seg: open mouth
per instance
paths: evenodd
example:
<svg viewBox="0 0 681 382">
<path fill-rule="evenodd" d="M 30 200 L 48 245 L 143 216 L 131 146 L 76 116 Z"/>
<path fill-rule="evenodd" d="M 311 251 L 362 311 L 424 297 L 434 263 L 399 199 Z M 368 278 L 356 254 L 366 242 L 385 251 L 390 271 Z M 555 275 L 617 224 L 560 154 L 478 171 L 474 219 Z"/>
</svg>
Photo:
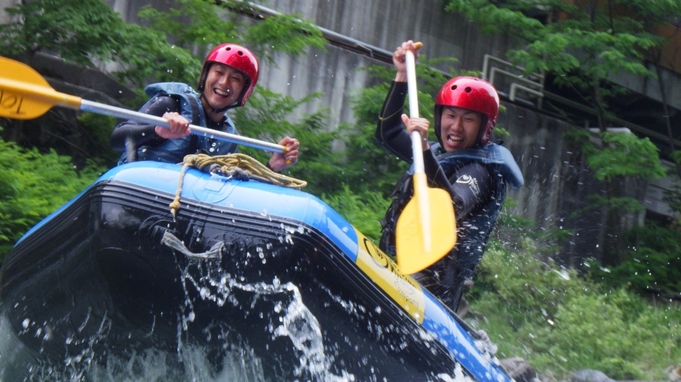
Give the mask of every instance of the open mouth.
<svg viewBox="0 0 681 382">
<path fill-rule="evenodd" d="M 224 90 L 217 88 L 213 88 L 213 92 L 218 95 L 227 98 L 225 97 L 229 97 L 231 94 L 231 90 L 228 88 Z"/>
<path fill-rule="evenodd" d="M 451 135 L 447 135 L 447 142 L 452 145 L 454 145 L 458 144 L 463 141 L 463 138 L 459 136 Z"/>
</svg>

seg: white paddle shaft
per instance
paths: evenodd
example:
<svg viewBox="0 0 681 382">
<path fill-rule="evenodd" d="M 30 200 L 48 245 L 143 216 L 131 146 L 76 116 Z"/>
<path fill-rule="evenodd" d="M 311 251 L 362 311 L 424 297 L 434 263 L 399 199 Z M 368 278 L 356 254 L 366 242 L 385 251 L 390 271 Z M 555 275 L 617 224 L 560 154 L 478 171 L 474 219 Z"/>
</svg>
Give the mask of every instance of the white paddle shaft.
<svg viewBox="0 0 681 382">
<path fill-rule="evenodd" d="M 414 171 L 414 191 L 419 203 L 419 212 L 421 219 L 422 234 L 424 242 L 424 250 L 427 254 L 431 250 L 430 231 L 430 216 L 427 187 L 424 176 L 415 176 L 424 172 L 424 164 L 421 140 L 421 136 L 418 131 L 412 131 L 411 136 Z M 407 50 L 405 56 L 407 72 L 407 77 L 410 117 L 415 118 L 419 118 L 418 105 L 418 98 L 416 82 L 415 65 L 415 58 L 414 54 L 411 50 Z"/>
<path fill-rule="evenodd" d="M 86 100 L 81 100 L 80 110 L 98 113 L 124 119 L 128 119 L 140 122 L 149 123 L 168 128 L 170 123 L 164 118 L 130 110 Z M 278 153 L 284 153 L 284 147 L 280 145 L 234 134 L 224 132 L 203 127 L 191 124 L 189 127 L 194 135 L 202 134 L 211 138 L 220 139 L 255 148 Z"/>
<path fill-rule="evenodd" d="M 407 51 L 405 56 L 406 60 L 407 72 L 408 94 L 410 118 L 419 118 L 417 87 L 415 69 L 415 58 L 413 52 L 409 50 Z M 424 172 L 424 166 L 422 152 L 421 137 L 417 130 L 411 133 L 414 168 L 414 172 Z"/>
</svg>

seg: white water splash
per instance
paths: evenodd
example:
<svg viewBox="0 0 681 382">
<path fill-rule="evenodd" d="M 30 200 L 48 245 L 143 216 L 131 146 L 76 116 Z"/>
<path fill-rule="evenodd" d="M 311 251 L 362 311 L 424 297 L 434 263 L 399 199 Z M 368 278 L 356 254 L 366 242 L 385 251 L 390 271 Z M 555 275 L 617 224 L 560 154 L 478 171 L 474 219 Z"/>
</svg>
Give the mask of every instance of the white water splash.
<svg viewBox="0 0 681 382">
<path fill-rule="evenodd" d="M 345 300 L 340 297 L 335 295 L 327 288 L 320 285 L 321 289 L 325 291 L 328 296 L 349 315 L 358 318 L 362 315 L 367 313 L 367 308 L 352 301 Z M 465 374 L 461 365 L 456 361 L 455 368 L 451 374 L 441 373 L 428 380 L 428 382 L 442 381 L 447 382 L 476 382 Z M 374 320 L 367 320 L 368 330 L 376 334 L 377 338 L 383 338 L 384 332 L 400 330 L 396 326 L 385 327 L 375 323 Z M 496 351 L 496 347 L 491 342 L 485 332 L 479 331 L 483 333 L 485 337 L 475 344 L 483 351 L 492 351 L 493 355 Z M 419 338 L 427 344 L 437 342 L 436 336 L 424 329 L 420 329 L 417 333 L 411 333 L 419 336 Z M 382 314 L 382 309 L 378 306 L 373 309 L 374 313 L 378 314 Z M 406 342 L 401 346 L 407 346 Z"/>
<path fill-rule="evenodd" d="M 267 296 L 275 296 L 278 301 L 273 308 L 273 314 L 282 314 L 279 327 L 270 326 L 269 330 L 273 339 L 280 337 L 288 338 L 296 352 L 300 363 L 293 372 L 296 376 L 310 375 L 319 380 L 339 382 L 356 380 L 353 375 L 344 371 L 340 376 L 334 374 L 329 370 L 333 359 L 325 354 L 323 337 L 318 321 L 305 305 L 297 286 L 289 282 L 282 284 L 276 276 L 271 283 L 260 282 L 254 283 L 245 283 L 243 279 L 238 280 L 233 276 L 221 269 L 217 262 L 207 261 L 214 256 L 194 256 L 197 254 L 187 254 L 188 251 L 178 251 L 193 260 L 182 269 L 181 281 L 185 294 L 185 301 L 181 308 L 183 312 L 178 328 L 177 341 L 177 349 L 179 353 L 183 350 L 182 335 L 195 320 L 194 305 L 188 287 L 190 285 L 199 292 L 201 300 L 215 303 L 218 308 L 229 302 L 235 306 L 240 304 L 234 296 L 234 290 L 251 293 L 251 305 L 245 309 L 253 309 L 258 301 Z M 263 247 L 256 247 L 257 257 L 260 261 L 265 262 L 265 255 Z M 292 233 L 303 230 L 303 228 L 284 227 L 285 231 Z M 198 279 L 191 275 L 191 268 L 199 271 L 200 275 Z M 222 244 L 216 243 L 209 252 L 216 248 L 221 248 Z M 283 241 L 292 242 L 289 234 Z M 177 241 L 169 240 L 163 243 L 167 245 Z M 178 245 L 171 245 L 175 250 Z"/>
</svg>

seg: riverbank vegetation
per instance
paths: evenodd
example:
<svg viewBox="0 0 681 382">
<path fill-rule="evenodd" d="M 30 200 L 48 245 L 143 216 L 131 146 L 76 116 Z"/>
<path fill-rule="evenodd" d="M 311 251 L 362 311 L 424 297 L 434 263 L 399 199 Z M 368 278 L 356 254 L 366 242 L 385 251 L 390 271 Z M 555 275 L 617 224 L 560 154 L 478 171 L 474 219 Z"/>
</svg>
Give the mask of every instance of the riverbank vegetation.
<svg viewBox="0 0 681 382">
<path fill-rule="evenodd" d="M 649 274 L 665 270 L 667 265 L 657 264 L 642 252 L 636 262 L 646 270 L 630 272 L 626 264 L 609 270 L 595 266 L 592 272 L 579 275 L 575 270 L 562 268 L 548 259 L 543 261 L 537 241 L 525 235 L 521 245 L 512 250 L 503 241 L 493 240 L 485 254 L 474 279 L 475 283 L 468 296 L 472 313 L 468 315 L 472 325 L 487 332 L 493 342 L 498 345 L 498 358 L 523 357 L 536 369 L 542 381 L 568 380 L 571 374 L 580 369 L 596 369 L 616 380 L 667 380 L 665 369 L 678 363 L 681 358 L 681 306 L 674 296 L 663 297 L 656 293 L 642 293 L 637 284 L 644 283 L 650 287 Z M 616 284 L 601 274 L 619 274 L 623 276 Z M 665 243 L 678 245 L 678 239 Z M 677 252 L 668 254 L 677 258 L 681 253 Z"/>
</svg>

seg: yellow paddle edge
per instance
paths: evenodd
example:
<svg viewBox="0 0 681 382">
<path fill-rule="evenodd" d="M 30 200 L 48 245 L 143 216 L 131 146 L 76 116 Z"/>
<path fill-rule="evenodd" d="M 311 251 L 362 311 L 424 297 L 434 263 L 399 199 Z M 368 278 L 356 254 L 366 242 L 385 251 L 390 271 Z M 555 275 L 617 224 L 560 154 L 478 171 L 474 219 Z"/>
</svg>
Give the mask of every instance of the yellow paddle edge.
<svg viewBox="0 0 681 382">
<path fill-rule="evenodd" d="M 433 264 L 449 253 L 456 243 L 456 231 L 455 214 L 452 200 L 448 192 L 443 189 L 428 187 L 424 167 L 420 133 L 414 131 L 411 135 L 414 164 L 413 186 L 414 194 L 401 213 L 396 226 L 396 260 L 401 272 L 408 274 L 416 273 Z M 418 100 L 416 87 L 415 66 L 415 57 L 413 51 L 407 51 L 406 56 L 410 118 L 418 117 Z M 423 44 L 415 43 L 415 48 L 419 49 Z"/>
<path fill-rule="evenodd" d="M 60 107 L 97 113 L 123 119 L 127 119 L 159 126 L 169 127 L 168 121 L 160 117 L 83 99 L 79 97 L 59 92 L 52 88 L 46 80 L 36 71 L 26 64 L 4 57 L 0 56 L 0 117 L 22 120 L 34 119 L 45 114 L 53 107 Z M 285 153 L 285 147 L 280 145 L 251 138 L 194 125 L 189 125 L 192 134 L 208 136 L 214 138 L 272 152 Z"/>
<path fill-rule="evenodd" d="M 81 99 L 78 97 L 60 93 L 51 88 L 49 84 L 42 76 L 29 66 L 17 61 L 0 56 L 0 67 L 3 67 L 3 72 L 0 76 L 0 116 L 22 120 L 34 119 L 41 116 L 55 106 L 79 110 L 81 105 Z"/>
</svg>

